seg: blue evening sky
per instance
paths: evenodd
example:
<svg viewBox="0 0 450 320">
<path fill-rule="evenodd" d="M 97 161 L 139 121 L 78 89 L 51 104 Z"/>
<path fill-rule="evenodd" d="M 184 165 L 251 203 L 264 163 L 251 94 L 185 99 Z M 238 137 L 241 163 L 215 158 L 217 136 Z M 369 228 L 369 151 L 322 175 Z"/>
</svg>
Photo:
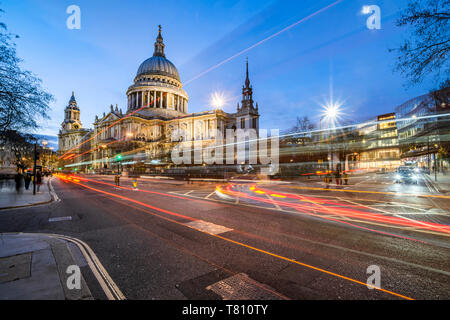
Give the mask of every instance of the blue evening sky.
<svg viewBox="0 0 450 320">
<path fill-rule="evenodd" d="M 42 134 L 56 135 L 63 119 L 63 110 L 74 90 L 81 112 L 81 119 L 85 127 L 92 127 L 95 116 L 108 111 L 110 104 L 117 104 L 126 111 L 126 90 L 132 83 L 140 63 L 152 55 L 158 24 L 162 25 L 167 58 L 176 65 L 184 84 L 209 68 L 334 2 L 334 0 L 261 1 L 251 0 L 191 1 L 175 0 L 156 1 L 48 0 L 1 0 L 0 6 L 5 12 L 0 19 L 6 23 L 10 31 L 21 36 L 16 41 L 19 56 L 24 59 L 23 66 L 41 78 L 44 86 L 57 98 L 52 105 L 51 120 L 43 123 Z M 394 54 L 387 49 L 397 47 L 408 33 L 394 25 L 400 10 L 406 6 L 407 0 L 344 0 L 333 7 L 316 15 L 192 81 L 183 87 L 190 96 L 188 112 L 198 112 L 212 109 L 210 97 L 213 92 L 221 92 L 229 99 L 223 110 L 233 112 L 240 97 L 245 75 L 245 60 L 249 59 L 250 79 L 254 89 L 254 100 L 259 103 L 261 128 L 276 128 L 285 129 L 293 125 L 296 117 L 305 115 L 317 122 L 320 116 L 321 106 L 329 97 L 331 80 L 334 98 L 344 101 L 344 119 L 351 121 L 364 120 L 382 113 L 392 112 L 396 106 L 433 88 L 436 84 L 431 78 L 414 87 L 405 87 L 406 80 L 392 71 L 394 64 Z M 366 28 L 367 15 L 360 13 L 363 5 L 380 5 L 382 18 L 381 30 L 370 30 Z M 73 3 L 81 8 L 81 30 L 66 29 L 66 8 Z"/>
</svg>

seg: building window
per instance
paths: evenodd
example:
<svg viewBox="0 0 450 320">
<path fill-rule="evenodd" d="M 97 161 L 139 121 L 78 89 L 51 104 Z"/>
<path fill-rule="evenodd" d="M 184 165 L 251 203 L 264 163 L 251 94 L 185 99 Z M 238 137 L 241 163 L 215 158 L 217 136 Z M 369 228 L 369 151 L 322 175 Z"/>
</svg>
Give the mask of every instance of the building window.
<svg viewBox="0 0 450 320">
<path fill-rule="evenodd" d="M 257 120 L 258 119 L 254 118 L 252 120 L 252 128 L 256 129 L 257 127 Z"/>
<path fill-rule="evenodd" d="M 245 118 L 241 118 L 241 128 L 244 129 L 245 127 Z"/>
</svg>

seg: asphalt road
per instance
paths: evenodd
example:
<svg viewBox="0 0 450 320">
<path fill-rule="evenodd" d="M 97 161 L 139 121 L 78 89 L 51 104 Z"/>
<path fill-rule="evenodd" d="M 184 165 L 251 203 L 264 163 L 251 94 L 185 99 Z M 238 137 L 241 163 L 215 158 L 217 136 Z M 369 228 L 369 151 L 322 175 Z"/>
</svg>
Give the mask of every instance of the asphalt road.
<svg viewBox="0 0 450 320">
<path fill-rule="evenodd" d="M 47 205 L 0 212 L 0 232 L 45 232 L 69 235 L 83 240 L 94 250 L 111 277 L 128 299 L 221 299 L 225 298 L 284 299 L 450 299 L 450 252 L 448 211 L 450 199 L 440 196 L 423 180 L 418 186 L 395 185 L 389 175 L 369 175 L 351 179 L 349 186 L 330 186 L 328 190 L 321 182 L 282 184 L 233 183 L 217 188 L 217 183 L 200 183 L 188 184 L 177 181 L 139 180 L 138 190 L 132 190 L 131 179 L 122 179 L 120 188 L 115 187 L 112 176 L 86 176 L 73 180 L 53 179 L 53 186 L 61 201 Z M 367 288 L 366 282 L 371 273 L 367 272 L 368 267 L 374 265 L 380 268 L 381 290 Z M 50 218 L 70 216 L 70 221 L 49 222 Z M 103 298 L 101 291 L 93 289 L 96 298 Z M 88 278 L 88 285 L 96 286 Z"/>
</svg>

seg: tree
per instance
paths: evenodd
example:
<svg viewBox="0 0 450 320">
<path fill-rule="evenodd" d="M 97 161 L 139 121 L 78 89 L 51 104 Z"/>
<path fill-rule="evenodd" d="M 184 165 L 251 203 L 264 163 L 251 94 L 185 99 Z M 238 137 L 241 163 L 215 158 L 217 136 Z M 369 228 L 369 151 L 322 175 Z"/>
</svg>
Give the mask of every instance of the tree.
<svg viewBox="0 0 450 320">
<path fill-rule="evenodd" d="M 8 32 L 5 24 L 0 21 L 0 135 L 9 130 L 34 130 L 39 127 L 38 122 L 39 119 L 49 119 L 47 113 L 50 109 L 49 102 L 53 100 L 53 96 L 41 87 L 41 80 L 29 71 L 22 70 L 20 66 L 22 60 L 17 57 L 15 46 L 12 37 L 18 38 Z"/>
<path fill-rule="evenodd" d="M 8 130 L 3 132 L 0 136 L 0 143 L 6 150 L 9 149 L 14 156 L 16 165 L 18 170 L 22 170 L 32 165 L 34 157 L 34 144 L 38 141 L 33 135 L 21 133 L 15 130 Z"/>
<path fill-rule="evenodd" d="M 444 82 L 449 79 L 450 69 L 449 57 L 450 51 L 450 27 L 449 23 L 450 15 L 450 0 L 412 0 L 397 22 L 397 26 L 401 27 L 408 26 L 413 28 L 412 35 L 409 40 L 406 40 L 399 48 L 391 50 L 400 53 L 397 58 L 395 70 L 399 72 L 410 79 L 411 84 L 416 84 L 421 82 L 426 75 L 434 75 L 438 80 L 441 76 L 445 77 Z"/>
</svg>

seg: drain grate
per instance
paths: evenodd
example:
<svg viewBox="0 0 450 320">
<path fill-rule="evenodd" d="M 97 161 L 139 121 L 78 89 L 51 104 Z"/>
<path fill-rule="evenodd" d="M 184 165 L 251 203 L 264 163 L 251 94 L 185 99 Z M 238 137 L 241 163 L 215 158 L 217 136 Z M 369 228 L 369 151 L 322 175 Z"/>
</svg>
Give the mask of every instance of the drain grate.
<svg viewBox="0 0 450 320">
<path fill-rule="evenodd" d="M 222 297 L 225 300 L 282 300 L 281 296 L 276 293 L 275 290 L 250 278 L 244 273 L 240 273 L 215 283 L 205 288 L 210 290 Z"/>
</svg>

